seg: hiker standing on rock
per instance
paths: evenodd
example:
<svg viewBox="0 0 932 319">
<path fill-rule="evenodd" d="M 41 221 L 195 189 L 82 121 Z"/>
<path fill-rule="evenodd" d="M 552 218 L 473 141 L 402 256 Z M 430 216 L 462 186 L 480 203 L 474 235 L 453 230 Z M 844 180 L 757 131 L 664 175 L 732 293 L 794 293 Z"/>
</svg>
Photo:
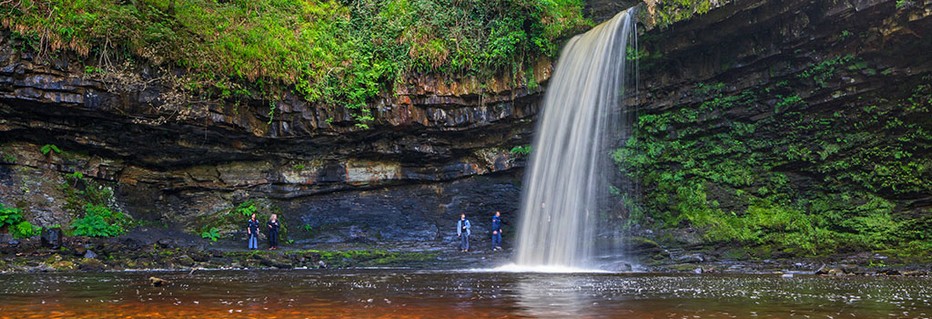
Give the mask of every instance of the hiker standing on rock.
<svg viewBox="0 0 932 319">
<path fill-rule="evenodd" d="M 280 224 L 277 218 L 277 214 L 272 214 L 269 221 L 267 223 L 269 230 L 269 237 L 268 235 L 269 243 L 269 250 L 274 250 L 278 249 L 278 244 Z"/>
<path fill-rule="evenodd" d="M 470 234 L 470 230 L 471 226 L 469 221 L 466 218 L 466 214 L 462 212 L 460 219 L 457 224 L 457 234 L 461 241 L 460 247 L 462 252 L 468 252 L 469 248 L 469 240 L 468 238 Z"/>
<path fill-rule="evenodd" d="M 498 211 L 496 211 L 492 218 L 492 224 L 491 228 L 492 232 L 492 251 L 498 250 L 502 250 L 502 226 L 501 213 Z"/>
<path fill-rule="evenodd" d="M 257 241 L 258 243 L 259 228 L 260 224 L 258 220 L 256 214 L 252 214 L 250 218 L 247 223 L 248 247 L 251 250 L 255 250 L 258 248 Z"/>
</svg>

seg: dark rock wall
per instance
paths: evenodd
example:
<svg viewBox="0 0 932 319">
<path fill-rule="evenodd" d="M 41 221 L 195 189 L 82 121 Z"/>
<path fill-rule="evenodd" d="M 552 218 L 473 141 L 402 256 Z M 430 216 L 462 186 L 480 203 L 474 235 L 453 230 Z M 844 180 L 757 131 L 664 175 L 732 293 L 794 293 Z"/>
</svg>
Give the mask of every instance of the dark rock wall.
<svg viewBox="0 0 932 319">
<path fill-rule="evenodd" d="M 637 113 L 636 140 L 617 154 L 620 168 L 641 181 L 642 210 L 632 209 L 649 226 L 678 229 L 667 238 L 693 245 L 704 241 L 748 245 L 772 245 L 773 250 L 797 254 L 818 254 L 849 250 L 877 250 L 928 245 L 925 234 L 932 210 L 932 133 L 932 55 L 932 8 L 920 1 L 738 1 L 696 18 L 641 35 L 640 94 L 630 99 Z M 761 258 L 771 258 L 769 249 L 759 249 Z"/>
<path fill-rule="evenodd" d="M 139 219 L 180 224 L 196 231 L 204 219 L 249 199 L 261 200 L 263 207 L 282 212 L 295 229 L 305 225 L 335 229 L 352 222 L 394 221 L 376 237 L 388 240 L 440 239 L 439 223 L 449 224 L 459 212 L 476 212 L 515 207 L 524 159 L 509 152 L 512 147 L 528 144 L 541 93 L 498 78 L 482 83 L 470 78 L 456 80 L 429 76 L 414 78 L 369 106 L 375 117 L 368 130 L 356 127 L 350 114 L 341 108 L 312 105 L 289 94 L 277 102 L 213 98 L 189 92 L 171 71 L 130 64 L 123 71 L 104 74 L 84 73 L 84 62 L 63 57 L 49 63 L 35 63 L 32 53 L 13 49 L 19 45 L 6 34 L 0 40 L 0 192 L 6 205 L 20 207 L 39 225 L 68 224 L 74 212 L 65 212 L 64 175 L 77 172 L 114 190 L 113 206 Z M 408 234 L 407 215 L 424 222 L 423 216 L 432 216 L 424 227 L 433 231 Z M 551 62 L 543 59 L 533 71 L 540 82 L 549 78 Z M 476 192 L 493 192 L 499 184 L 512 185 L 500 194 L 481 196 Z M 56 145 L 62 152 L 39 153 L 43 145 Z M 329 216 L 354 214 L 344 221 Z M 477 200 L 458 199 L 459 191 Z M 493 173 L 495 178 L 473 179 Z"/>
<path fill-rule="evenodd" d="M 85 73 L 85 62 L 63 57 L 38 65 L 31 53 L 18 51 L 9 34 L 3 34 L 0 43 L 0 193 L 5 204 L 23 207 L 41 225 L 66 224 L 72 216 L 63 210 L 62 175 L 77 171 L 115 189 L 113 205 L 140 219 L 183 224 L 190 230 L 198 229 L 200 218 L 224 211 L 248 199 L 259 199 L 264 209 L 281 211 L 294 234 L 307 224 L 313 235 L 299 240 L 318 242 L 389 240 L 442 242 L 454 234 L 452 224 L 459 212 L 472 213 L 480 234 L 489 211 L 500 209 L 514 221 L 525 159 L 507 152 L 514 146 L 529 144 L 542 90 L 516 86 L 506 76 L 482 83 L 470 78 L 415 77 L 369 105 L 375 117 L 368 130 L 358 128 L 344 108 L 313 105 L 285 93 L 280 101 L 224 99 L 192 93 L 173 75 L 177 72 L 128 63 L 120 73 Z M 671 116 L 668 128 L 640 135 L 659 141 L 692 143 L 694 150 L 724 142 L 710 137 L 734 130 L 737 123 L 757 125 L 757 139 L 816 146 L 827 134 L 875 115 L 842 112 L 848 122 L 817 128 L 803 122 L 787 141 L 788 127 L 773 125 L 803 119 L 810 122 L 851 109 L 861 109 L 880 99 L 900 101 L 907 97 L 930 73 L 929 7 L 907 0 L 907 8 L 896 8 L 896 1 L 739 1 L 668 28 L 643 31 L 640 37 L 640 89 L 631 102 L 637 115 Z M 792 195 L 814 188 L 835 191 L 825 185 L 858 184 L 854 178 L 828 180 L 819 170 L 826 162 L 815 155 L 805 160 L 778 159 L 791 145 L 778 143 L 746 152 L 695 157 L 714 165 L 733 164 L 735 158 L 764 153 L 766 165 L 747 164 L 753 180 L 765 180 L 777 171 L 788 178 Z M 927 165 L 912 192 L 870 191 L 898 203 L 897 211 L 927 212 L 930 201 Z M 765 182 L 754 181 L 746 185 L 709 182 L 710 196 L 728 209 L 742 210 L 748 204 L 733 199 L 735 190 L 756 192 Z M 630 1 L 591 1 L 586 8 L 595 21 L 606 19 Z M 726 107 L 674 118 L 682 110 L 699 110 L 705 102 L 739 97 L 747 91 L 756 92 L 752 100 L 734 100 Z M 644 164 L 640 172 L 678 172 L 685 165 L 673 157 Z M 881 123 L 863 129 L 873 133 L 869 143 L 902 137 L 901 133 L 886 134 Z M 827 75 L 805 73 L 824 62 L 850 55 Z M 543 59 L 533 71 L 541 83 L 550 77 L 551 62 Z M 928 112 L 900 118 L 929 131 Z M 911 156 L 928 163 L 928 142 L 919 141 Z M 40 154 L 39 149 L 48 143 L 60 147 L 63 153 Z M 844 158 L 858 150 L 852 147 L 828 158 Z M 658 188 L 648 180 L 641 185 L 646 194 Z M 786 104 L 786 98 L 796 96 L 802 101 Z M 893 108 L 898 103 L 878 103 L 883 108 Z M 658 214 L 669 207 L 653 206 Z M 812 146 L 811 155 L 824 150 Z"/>
</svg>

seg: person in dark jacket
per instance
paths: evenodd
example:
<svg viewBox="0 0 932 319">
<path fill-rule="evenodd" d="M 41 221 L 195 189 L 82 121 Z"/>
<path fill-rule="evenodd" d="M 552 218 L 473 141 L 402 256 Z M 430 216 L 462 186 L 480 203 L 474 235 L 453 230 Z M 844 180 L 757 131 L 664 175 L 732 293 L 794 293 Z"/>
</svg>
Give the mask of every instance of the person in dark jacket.
<svg viewBox="0 0 932 319">
<path fill-rule="evenodd" d="M 269 221 L 267 223 L 269 234 L 268 238 L 269 240 L 269 250 L 274 250 L 278 249 L 278 244 L 280 225 L 279 221 L 277 219 L 277 214 L 272 214 Z"/>
<path fill-rule="evenodd" d="M 259 232 L 259 228 L 260 224 L 257 218 L 256 214 L 252 214 L 251 218 L 248 220 L 247 224 L 248 246 L 249 250 L 255 250 L 259 247 L 257 245 Z"/>
<path fill-rule="evenodd" d="M 471 225 L 468 219 L 466 219 L 466 215 L 464 212 L 457 224 L 457 234 L 461 241 L 460 247 L 462 252 L 468 252 L 469 248 L 469 238 Z"/>
<path fill-rule="evenodd" d="M 492 218 L 492 224 L 491 228 L 492 232 L 492 251 L 498 250 L 502 250 L 502 226 L 501 213 L 498 211 L 496 211 Z"/>
</svg>

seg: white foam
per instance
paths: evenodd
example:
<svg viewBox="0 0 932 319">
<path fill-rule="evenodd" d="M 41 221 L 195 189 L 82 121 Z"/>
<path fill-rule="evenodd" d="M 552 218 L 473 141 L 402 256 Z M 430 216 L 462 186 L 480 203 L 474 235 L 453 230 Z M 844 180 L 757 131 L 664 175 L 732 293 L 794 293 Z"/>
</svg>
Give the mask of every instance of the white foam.
<svg viewBox="0 0 932 319">
<path fill-rule="evenodd" d="M 551 265 L 543 266 L 531 266 L 512 264 L 508 264 L 506 265 L 489 269 L 475 269 L 474 271 L 494 272 L 517 273 L 551 273 L 558 274 L 581 273 L 613 273 L 609 271 L 598 269 L 592 269 L 562 266 L 549 266 Z"/>
</svg>

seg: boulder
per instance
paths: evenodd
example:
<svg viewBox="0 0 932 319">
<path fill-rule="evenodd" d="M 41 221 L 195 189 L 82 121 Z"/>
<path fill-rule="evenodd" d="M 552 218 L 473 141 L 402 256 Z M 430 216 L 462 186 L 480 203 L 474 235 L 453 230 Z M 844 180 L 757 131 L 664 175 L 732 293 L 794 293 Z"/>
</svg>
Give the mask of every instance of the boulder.
<svg viewBox="0 0 932 319">
<path fill-rule="evenodd" d="M 78 245 L 74 247 L 73 252 L 75 256 L 77 256 L 81 257 L 85 255 L 88 250 L 82 245 Z"/>
<path fill-rule="evenodd" d="M 83 256 L 86 259 L 94 259 L 98 258 L 98 255 L 92 251 L 91 250 L 87 250 Z"/>
<path fill-rule="evenodd" d="M 196 261 L 189 256 L 187 255 L 182 255 L 177 257 L 173 261 L 178 264 L 186 267 L 190 267 L 194 265 Z"/>
<path fill-rule="evenodd" d="M 57 227 L 52 227 L 48 228 L 44 228 L 41 233 L 41 246 L 53 249 L 57 249 L 61 247 L 62 243 L 63 234 L 61 228 Z"/>
<path fill-rule="evenodd" d="M 100 261 L 96 259 L 84 258 L 86 259 L 81 260 L 79 264 L 78 268 L 83 271 L 102 271 L 106 269 L 106 265 Z"/>
<path fill-rule="evenodd" d="M 174 240 L 172 239 L 166 238 L 162 238 L 164 239 L 160 239 L 157 241 L 157 245 L 161 248 L 166 249 L 175 248 L 176 244 Z"/>
</svg>

